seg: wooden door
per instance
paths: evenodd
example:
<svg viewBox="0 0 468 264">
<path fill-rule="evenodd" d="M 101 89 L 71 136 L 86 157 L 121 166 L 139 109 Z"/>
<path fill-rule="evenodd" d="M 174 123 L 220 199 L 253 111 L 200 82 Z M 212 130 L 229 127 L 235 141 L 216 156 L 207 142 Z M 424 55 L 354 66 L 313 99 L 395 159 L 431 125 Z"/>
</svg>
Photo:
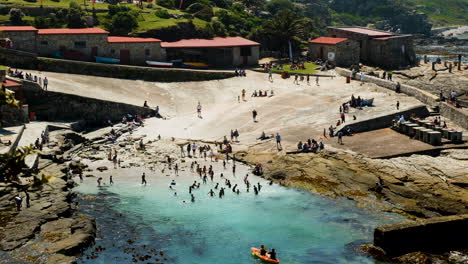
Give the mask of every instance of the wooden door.
<svg viewBox="0 0 468 264">
<path fill-rule="evenodd" d="M 243 56 L 243 64 L 244 66 L 248 65 L 248 56 Z"/>
<path fill-rule="evenodd" d="M 122 49 L 121 51 L 120 49 L 120 63 L 123 64 L 129 64 L 130 62 L 130 51 L 126 49 Z"/>
<path fill-rule="evenodd" d="M 91 50 L 91 60 L 95 61 L 94 60 L 97 55 L 98 49 L 98 48 L 99 47 L 92 47 Z"/>
</svg>

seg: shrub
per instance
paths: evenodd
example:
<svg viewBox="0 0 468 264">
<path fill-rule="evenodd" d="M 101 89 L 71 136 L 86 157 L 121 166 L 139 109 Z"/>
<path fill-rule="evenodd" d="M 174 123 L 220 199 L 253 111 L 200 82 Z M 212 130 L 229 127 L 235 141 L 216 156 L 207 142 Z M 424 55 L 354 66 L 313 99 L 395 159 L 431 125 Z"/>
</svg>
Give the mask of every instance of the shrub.
<svg viewBox="0 0 468 264">
<path fill-rule="evenodd" d="M 21 9 L 17 8 L 12 8 L 9 13 L 10 19 L 11 24 L 14 25 L 21 25 L 23 24 L 23 20 L 24 14 Z"/>
<path fill-rule="evenodd" d="M 196 3 L 194 3 L 189 6 L 188 5 L 187 11 L 191 13 L 195 13 L 200 11 L 206 7 L 202 4 L 198 2 Z"/>
<path fill-rule="evenodd" d="M 195 13 L 195 17 L 199 18 L 199 19 L 207 21 L 211 21 L 211 19 L 214 15 L 212 8 L 205 8 L 199 11 L 200 12 Z"/>
<path fill-rule="evenodd" d="M 151 3 L 150 3 L 146 5 L 147 8 L 152 9 L 153 8 L 153 4 Z"/>
<path fill-rule="evenodd" d="M 167 10 L 163 9 L 159 9 L 155 11 L 155 15 L 160 18 L 166 19 L 171 17 Z"/>
<path fill-rule="evenodd" d="M 108 5 L 108 13 L 111 17 L 120 12 L 126 12 L 130 11 L 130 8 L 126 6 L 110 5 Z"/>
<path fill-rule="evenodd" d="M 172 9 L 176 7 L 175 1 L 173 0 L 160 0 L 156 3 L 161 6 L 167 8 Z"/>
</svg>

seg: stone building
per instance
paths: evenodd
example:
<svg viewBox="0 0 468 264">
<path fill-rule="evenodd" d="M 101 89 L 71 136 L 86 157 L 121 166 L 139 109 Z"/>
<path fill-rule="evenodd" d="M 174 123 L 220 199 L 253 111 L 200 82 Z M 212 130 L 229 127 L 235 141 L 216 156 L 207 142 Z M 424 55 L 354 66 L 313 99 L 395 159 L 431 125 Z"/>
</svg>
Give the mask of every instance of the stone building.
<svg viewBox="0 0 468 264">
<path fill-rule="evenodd" d="M 216 37 L 212 39 L 186 39 L 175 42 L 162 42 L 161 46 L 165 49 L 167 61 L 181 59 L 186 62 L 202 62 L 210 65 L 219 67 L 228 66 L 244 66 L 257 64 L 259 59 L 259 43 L 240 37 Z"/>
<path fill-rule="evenodd" d="M 103 50 L 107 48 L 107 42 L 108 32 L 99 28 L 92 28 L 70 29 L 65 28 L 61 29 L 39 29 L 37 33 L 37 53 L 41 56 L 53 56 L 58 51 L 62 51 L 71 50 L 78 51 L 88 58 L 89 60 L 93 60 L 95 56 L 100 56 Z"/>
<path fill-rule="evenodd" d="M 8 38 L 12 41 L 14 49 L 35 53 L 40 56 L 57 57 L 63 57 L 69 59 L 89 61 L 94 61 L 95 56 L 108 58 L 119 59 L 121 64 L 144 65 L 146 60 L 155 61 L 183 60 L 187 62 L 203 62 L 216 67 L 227 67 L 257 64 L 259 59 L 259 48 L 260 44 L 240 37 L 233 37 L 206 39 L 190 39 L 173 42 L 163 42 L 154 38 L 115 37 L 109 36 L 109 32 L 99 28 L 92 28 L 70 29 L 65 28 L 57 29 L 37 29 L 33 27 L 17 27 L 5 26 L 0 28 L 0 37 Z"/>
<path fill-rule="evenodd" d="M 153 38 L 143 38 L 121 37 L 107 37 L 108 47 L 104 51 L 104 57 L 114 58 L 118 58 L 122 64 L 144 65 L 147 60 L 156 61 L 162 60 L 163 56 L 161 46 L 161 40 Z"/>
<path fill-rule="evenodd" d="M 110 37 L 108 32 L 99 28 L 92 28 L 70 29 L 65 28 L 57 29 L 36 29 L 33 27 L 12 27 L 6 26 L 0 28 L 1 36 L 12 40 L 14 49 L 35 53 L 41 56 L 53 57 L 62 56 L 68 51 L 70 58 L 89 61 L 94 61 L 95 56 L 121 59 L 121 64 L 144 65 L 146 60 L 163 60 L 164 58 L 161 49 L 160 40 L 152 38 Z"/>
<path fill-rule="evenodd" d="M 342 67 L 348 67 L 354 64 L 359 63 L 360 59 L 360 51 L 358 42 L 356 41 L 345 38 L 319 37 L 319 38 L 309 41 L 309 57 L 313 60 L 318 60 L 327 61 L 331 64 Z"/>
<path fill-rule="evenodd" d="M 360 62 L 369 65 L 385 68 L 398 68 L 416 64 L 416 57 L 413 45 L 412 35 L 402 35 L 384 31 L 373 29 L 358 27 L 327 27 L 327 33 L 328 37 L 337 38 L 344 38 L 358 42 L 360 53 Z"/>
<path fill-rule="evenodd" d="M 29 26 L 0 26 L 0 36 L 3 38 L 9 38 L 13 43 L 13 49 L 15 49 L 30 52 L 36 52 L 36 41 L 37 29 L 33 27 Z"/>
</svg>

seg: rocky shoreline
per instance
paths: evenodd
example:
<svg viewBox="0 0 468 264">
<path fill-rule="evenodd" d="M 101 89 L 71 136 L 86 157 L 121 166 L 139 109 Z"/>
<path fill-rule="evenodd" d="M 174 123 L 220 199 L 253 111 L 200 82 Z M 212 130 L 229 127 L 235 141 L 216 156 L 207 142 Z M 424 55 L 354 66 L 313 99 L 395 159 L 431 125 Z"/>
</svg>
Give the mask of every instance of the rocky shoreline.
<svg viewBox="0 0 468 264">
<path fill-rule="evenodd" d="M 263 177 L 270 179 L 285 186 L 304 189 L 317 194 L 333 198 L 343 197 L 355 201 L 358 207 L 379 211 L 398 213 L 405 216 L 410 220 L 468 213 L 468 172 L 468 150 L 445 150 L 439 158 L 419 155 L 382 160 L 371 159 L 355 153 L 330 148 L 317 154 L 305 154 L 287 155 L 280 153 L 256 151 L 254 146 L 236 153 L 236 159 L 249 165 L 257 163 L 263 164 L 265 173 Z M 20 261 L 28 263 L 75 263 L 85 249 L 93 244 L 97 232 L 95 219 L 78 213 L 76 195 L 72 189 L 75 183 L 70 176 L 80 171 L 86 176 L 93 177 L 91 170 L 79 161 L 83 159 L 93 161 L 106 159 L 108 149 L 115 148 L 124 156 L 126 166 L 146 166 L 151 169 L 153 164 L 159 162 L 164 163 L 167 156 L 179 161 L 179 143 L 187 140 L 165 139 L 158 141 L 155 153 L 142 152 L 139 156 L 134 151 L 139 140 L 146 137 L 132 135 L 133 128 L 129 126 L 119 126 L 114 129 L 114 139 L 123 136 L 128 137 L 115 143 L 110 138 L 110 127 L 86 135 L 87 140 L 74 132 L 66 131 L 58 132 L 53 135 L 56 140 L 49 150 L 42 152 L 39 164 L 40 173 L 48 177 L 48 183 L 29 189 L 31 207 L 15 212 L 14 204 L 9 199 L 21 190 L 9 185 L 0 186 L 1 197 L 0 202 L 0 235 L 1 263 Z M 367 254 L 376 250 L 372 247 L 366 246 L 360 249 Z M 379 181 L 382 185 L 380 190 L 375 188 Z"/>
<path fill-rule="evenodd" d="M 23 186 L 16 186 L 12 184 L 0 184 L 0 244 L 1 256 L 0 263 L 74 263 L 84 248 L 90 246 L 94 241 L 96 234 L 95 220 L 84 215 L 77 214 L 75 199 L 76 195 L 73 191 L 74 182 L 70 179 L 69 168 L 64 162 L 64 158 L 68 153 L 62 150 L 71 147 L 72 142 L 70 138 L 60 143 L 52 142 L 53 149 L 44 152 L 39 160 L 39 177 L 42 177 L 42 182 L 33 184 L 28 189 L 30 207 L 24 201 L 21 211 L 16 211 L 14 203 L 10 200 L 15 194 L 25 195 Z M 24 179 L 29 182 L 34 179 Z"/>
</svg>

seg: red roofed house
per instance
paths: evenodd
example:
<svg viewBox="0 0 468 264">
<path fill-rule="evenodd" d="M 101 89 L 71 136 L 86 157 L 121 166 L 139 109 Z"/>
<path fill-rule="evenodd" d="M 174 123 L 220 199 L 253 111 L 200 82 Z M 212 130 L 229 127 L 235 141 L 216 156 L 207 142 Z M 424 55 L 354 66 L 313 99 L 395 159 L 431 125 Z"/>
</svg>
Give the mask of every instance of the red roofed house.
<svg viewBox="0 0 468 264">
<path fill-rule="evenodd" d="M 186 39 L 174 42 L 162 42 L 161 47 L 165 50 L 167 60 L 182 60 L 185 62 L 202 62 L 210 65 L 219 67 L 253 65 L 258 64 L 259 56 L 259 43 L 240 37 L 216 37 L 211 39 Z"/>
<path fill-rule="evenodd" d="M 359 63 L 360 57 L 359 45 L 357 41 L 347 39 L 347 38 L 319 37 L 319 38 L 309 41 L 309 57 L 313 60 L 318 60 L 327 61 L 332 64 L 336 66 L 347 67 L 357 63 Z"/>
<path fill-rule="evenodd" d="M 120 59 L 120 64 L 125 64 L 144 65 L 146 60 L 163 60 L 161 49 L 160 40 L 151 38 L 111 37 L 108 36 L 109 32 L 99 28 L 90 28 L 70 29 L 66 28 L 50 29 L 37 29 L 33 27 L 21 27 L 5 26 L 0 28 L 0 33 L 1 37 L 8 38 L 12 41 L 14 49 L 35 53 L 41 56 L 57 57 L 59 55 L 66 58 L 91 61 L 95 61 L 95 56 Z M 68 53 L 68 57 L 63 55 Z"/>
<path fill-rule="evenodd" d="M 352 40 L 357 41 L 359 45 L 360 55 L 360 62 L 369 65 L 378 66 L 384 68 L 397 68 L 416 64 L 416 57 L 413 45 L 412 35 L 403 35 L 379 30 L 360 27 L 327 27 L 327 36 L 335 38 L 346 38 Z"/>
</svg>

